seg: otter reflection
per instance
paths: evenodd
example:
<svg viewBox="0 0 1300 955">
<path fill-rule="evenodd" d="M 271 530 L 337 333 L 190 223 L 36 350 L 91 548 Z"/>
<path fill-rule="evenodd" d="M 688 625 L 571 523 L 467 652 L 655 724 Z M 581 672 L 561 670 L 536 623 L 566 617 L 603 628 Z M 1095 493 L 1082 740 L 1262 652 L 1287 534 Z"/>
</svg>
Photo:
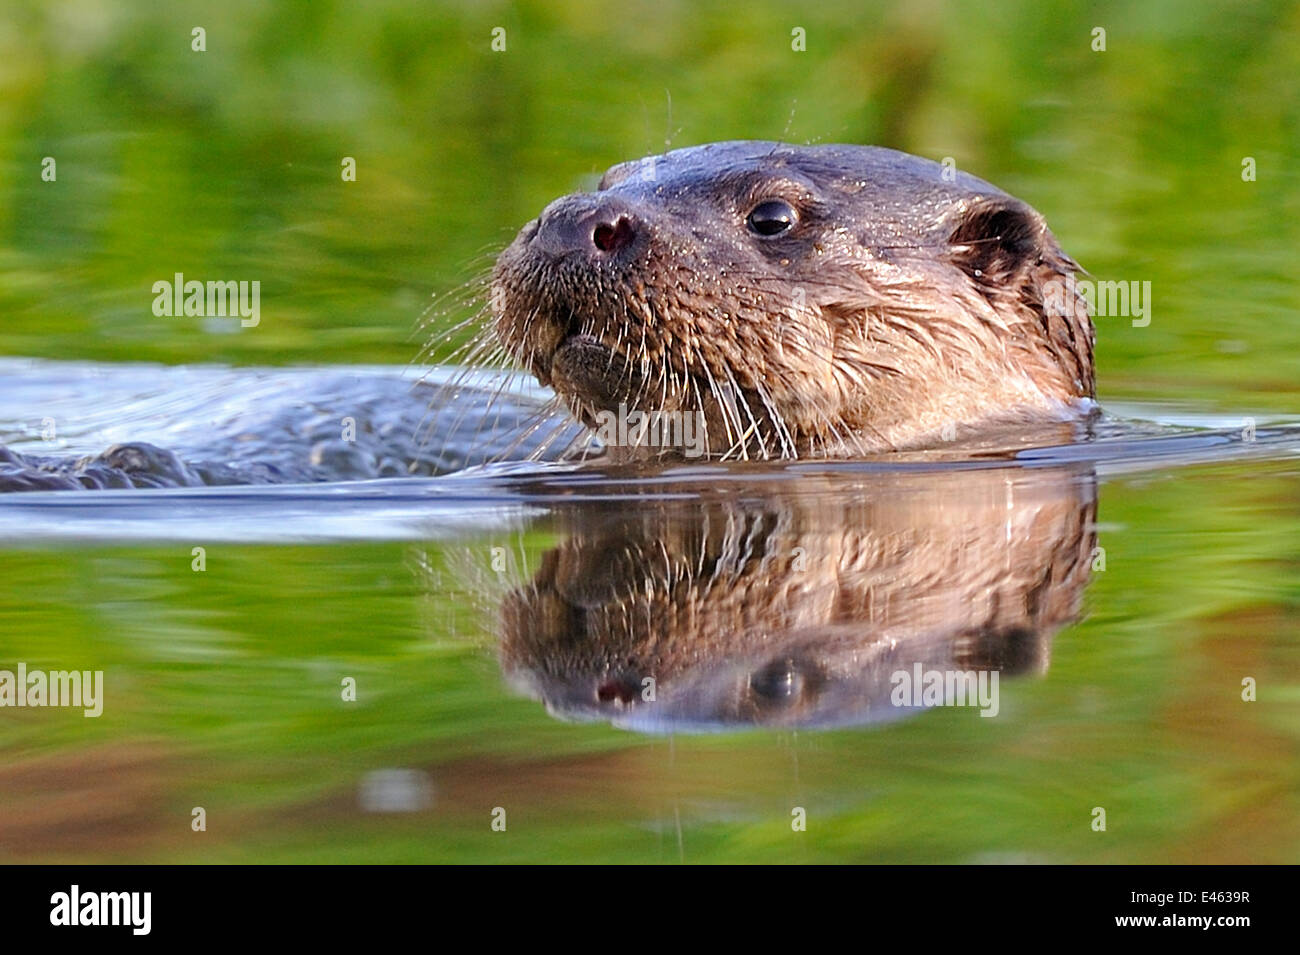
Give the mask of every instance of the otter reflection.
<svg viewBox="0 0 1300 955">
<path fill-rule="evenodd" d="M 556 518 L 568 539 L 546 553 L 532 581 L 505 596 L 501 614 L 501 660 L 508 679 L 564 719 L 606 719 L 618 726 L 652 732 L 720 729 L 742 725 L 828 727 L 883 721 L 937 701 L 913 681 L 960 671 L 973 677 L 1046 671 L 1053 633 L 1076 618 L 1094 557 L 1096 486 L 1091 474 L 1076 471 L 997 469 L 832 476 L 811 474 L 762 486 L 716 481 L 693 488 L 699 499 L 640 503 L 588 501 Z"/>
</svg>

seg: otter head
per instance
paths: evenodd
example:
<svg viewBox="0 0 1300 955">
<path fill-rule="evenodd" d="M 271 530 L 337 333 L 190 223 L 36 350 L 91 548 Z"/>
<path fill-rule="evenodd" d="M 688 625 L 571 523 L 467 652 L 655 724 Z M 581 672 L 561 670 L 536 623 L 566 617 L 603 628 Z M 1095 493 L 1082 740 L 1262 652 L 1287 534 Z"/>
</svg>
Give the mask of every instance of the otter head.
<svg viewBox="0 0 1300 955">
<path fill-rule="evenodd" d="M 1082 413 L 1094 393 L 1092 325 L 1071 280 L 1076 268 L 1033 208 L 976 178 L 906 154 L 874 147 L 731 142 L 677 150 L 609 169 L 595 192 L 570 195 L 552 202 L 499 257 L 493 276 L 492 305 L 497 335 L 508 351 L 561 397 L 580 420 L 593 427 L 603 411 L 675 412 L 696 417 L 711 455 L 788 457 L 926 446 L 998 421 L 1064 420 Z"/>
</svg>

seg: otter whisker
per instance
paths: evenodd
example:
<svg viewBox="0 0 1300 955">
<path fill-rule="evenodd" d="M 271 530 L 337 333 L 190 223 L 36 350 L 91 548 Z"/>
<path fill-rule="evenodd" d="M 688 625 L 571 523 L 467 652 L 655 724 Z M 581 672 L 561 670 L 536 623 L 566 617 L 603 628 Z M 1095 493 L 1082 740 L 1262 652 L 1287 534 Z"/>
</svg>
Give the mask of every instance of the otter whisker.
<svg viewBox="0 0 1300 955">
<path fill-rule="evenodd" d="M 748 456 L 744 448 L 738 410 L 729 402 L 714 378 L 707 362 L 702 364 L 702 369 L 710 387 L 710 391 L 722 412 L 723 423 L 727 431 L 727 436 L 730 446 L 722 456 L 722 460 L 726 460 L 733 452 L 739 451 L 742 457 L 747 460 Z M 732 423 L 734 419 L 735 426 L 734 434 Z"/>
<path fill-rule="evenodd" d="M 755 381 L 755 391 L 767 412 L 770 419 L 773 423 L 777 435 L 781 442 L 782 458 L 797 458 L 797 449 L 793 437 L 786 426 L 783 416 L 772 400 L 765 386 L 762 381 Z"/>
<path fill-rule="evenodd" d="M 729 365 L 726 370 L 729 384 L 728 395 L 734 403 L 738 399 L 751 423 L 751 427 L 748 432 L 757 436 L 759 443 L 759 450 L 761 459 L 769 459 L 769 455 L 765 438 L 742 389 L 736 381 L 732 369 Z"/>
</svg>

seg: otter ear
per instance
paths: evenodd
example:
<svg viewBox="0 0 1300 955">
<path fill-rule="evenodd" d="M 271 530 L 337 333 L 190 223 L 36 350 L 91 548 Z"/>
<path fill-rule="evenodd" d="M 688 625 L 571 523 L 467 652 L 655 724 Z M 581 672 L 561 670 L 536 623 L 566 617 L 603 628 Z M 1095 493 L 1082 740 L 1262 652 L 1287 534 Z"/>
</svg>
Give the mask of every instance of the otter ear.
<svg viewBox="0 0 1300 955">
<path fill-rule="evenodd" d="M 956 265 L 982 283 L 1004 279 L 1040 262 L 1045 251 L 1046 226 L 1040 215 L 1029 207 L 1006 197 L 978 200 L 966 206 L 948 239 L 952 246 L 951 258 Z"/>
<path fill-rule="evenodd" d="M 658 157 L 647 157 L 643 159 L 626 161 L 612 166 L 603 174 L 597 186 L 597 191 L 604 191 L 634 177 L 639 176 L 653 180 L 654 174 L 654 167 Z"/>
</svg>

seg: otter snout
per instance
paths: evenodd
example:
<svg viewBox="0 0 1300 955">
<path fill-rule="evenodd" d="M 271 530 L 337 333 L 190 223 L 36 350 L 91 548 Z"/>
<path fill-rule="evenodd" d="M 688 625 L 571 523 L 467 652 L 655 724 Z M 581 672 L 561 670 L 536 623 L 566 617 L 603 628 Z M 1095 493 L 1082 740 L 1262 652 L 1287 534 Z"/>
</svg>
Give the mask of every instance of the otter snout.
<svg viewBox="0 0 1300 955">
<path fill-rule="evenodd" d="M 607 259 L 634 245 L 642 233 L 641 223 L 625 201 L 606 193 L 568 195 L 550 204 L 540 216 L 530 243 L 537 250 L 558 259 L 578 254 Z"/>
<path fill-rule="evenodd" d="M 494 273 L 492 305 L 499 338 L 513 355 L 528 367 L 543 385 L 554 385 L 562 395 L 583 399 L 592 407 L 615 407 L 628 388 L 626 355 L 614 362 L 610 347 L 602 342 L 595 309 L 588 299 L 607 281 L 612 290 L 619 276 L 631 269 L 649 242 L 644 219 L 626 198 L 600 193 L 567 195 L 549 204 L 537 219 L 525 226 L 498 262 Z"/>
</svg>

